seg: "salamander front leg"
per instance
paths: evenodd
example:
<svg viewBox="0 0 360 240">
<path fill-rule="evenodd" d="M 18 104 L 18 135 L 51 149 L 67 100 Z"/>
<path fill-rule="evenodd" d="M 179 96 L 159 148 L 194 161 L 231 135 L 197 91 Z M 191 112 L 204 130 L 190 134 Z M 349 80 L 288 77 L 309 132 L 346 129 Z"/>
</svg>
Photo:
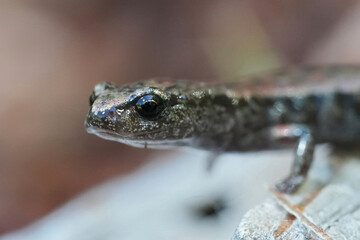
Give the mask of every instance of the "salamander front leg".
<svg viewBox="0 0 360 240">
<path fill-rule="evenodd" d="M 292 124 L 290 125 L 282 125 L 275 127 L 272 131 L 272 136 L 279 141 L 286 140 L 298 140 L 297 146 L 295 150 L 295 157 L 290 176 L 285 179 L 276 185 L 276 188 L 281 192 L 288 193 L 292 193 L 297 190 L 300 185 L 304 182 L 313 159 L 314 150 L 315 144 L 313 135 L 308 127 L 303 125 Z"/>
</svg>

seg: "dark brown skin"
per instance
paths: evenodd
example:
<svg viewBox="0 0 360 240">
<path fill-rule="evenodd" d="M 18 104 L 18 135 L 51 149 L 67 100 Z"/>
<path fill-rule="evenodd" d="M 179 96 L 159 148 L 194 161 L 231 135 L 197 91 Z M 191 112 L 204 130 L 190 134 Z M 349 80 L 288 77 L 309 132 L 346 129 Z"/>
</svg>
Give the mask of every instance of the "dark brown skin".
<svg viewBox="0 0 360 240">
<path fill-rule="evenodd" d="M 290 176 L 277 185 L 278 190 L 290 193 L 295 191 L 304 181 L 312 161 L 315 143 L 328 143 L 352 144 L 360 142 L 360 67 L 352 66 L 334 66 L 330 67 L 309 67 L 294 69 L 287 69 L 254 77 L 245 78 L 236 83 L 209 84 L 169 79 L 154 79 L 120 87 L 110 83 L 99 83 L 90 99 L 91 107 L 85 122 L 87 130 L 103 138 L 143 147 L 174 146 L 187 146 L 205 149 L 216 152 L 233 151 L 237 152 L 284 148 L 296 143 L 295 160 Z"/>
</svg>

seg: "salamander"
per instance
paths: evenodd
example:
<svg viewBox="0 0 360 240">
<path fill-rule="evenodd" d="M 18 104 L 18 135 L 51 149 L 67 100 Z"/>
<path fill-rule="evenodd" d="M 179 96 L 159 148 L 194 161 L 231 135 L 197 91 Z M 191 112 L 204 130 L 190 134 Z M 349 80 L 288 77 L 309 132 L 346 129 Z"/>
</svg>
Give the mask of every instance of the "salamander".
<svg viewBox="0 0 360 240">
<path fill-rule="evenodd" d="M 255 151 L 286 148 L 295 146 L 294 161 L 290 175 L 276 186 L 280 192 L 293 193 L 305 180 L 313 159 L 315 145 L 320 143 L 341 144 L 355 144 L 360 142 L 360 66 L 338 65 L 335 66 L 315 66 L 286 68 L 252 76 L 247 76 L 231 82 L 208 83 L 167 78 L 155 78 L 120 86 L 106 82 L 97 84 L 90 98 L 90 109 L 85 121 L 87 131 L 100 137 L 139 147 L 185 146 L 213 151 L 214 153 Z"/>
</svg>

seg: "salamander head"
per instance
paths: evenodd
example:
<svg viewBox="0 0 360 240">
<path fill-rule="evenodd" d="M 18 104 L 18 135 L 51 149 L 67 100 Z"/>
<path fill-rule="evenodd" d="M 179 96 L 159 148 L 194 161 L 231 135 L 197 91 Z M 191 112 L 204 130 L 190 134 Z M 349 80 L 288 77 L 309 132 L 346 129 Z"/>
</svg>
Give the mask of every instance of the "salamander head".
<svg viewBox="0 0 360 240">
<path fill-rule="evenodd" d="M 152 80 L 134 83 L 126 86 L 120 86 L 110 83 L 100 83 L 96 85 L 94 91 L 90 97 L 90 109 L 86 119 L 85 124 L 87 131 L 106 139 L 113 140 L 136 146 L 142 146 L 147 145 L 151 147 L 158 145 L 184 145 L 185 140 L 192 137 L 195 130 L 193 115 L 187 106 L 188 102 L 185 94 L 187 85 L 183 82 L 177 82 L 171 81 L 166 80 Z"/>
</svg>

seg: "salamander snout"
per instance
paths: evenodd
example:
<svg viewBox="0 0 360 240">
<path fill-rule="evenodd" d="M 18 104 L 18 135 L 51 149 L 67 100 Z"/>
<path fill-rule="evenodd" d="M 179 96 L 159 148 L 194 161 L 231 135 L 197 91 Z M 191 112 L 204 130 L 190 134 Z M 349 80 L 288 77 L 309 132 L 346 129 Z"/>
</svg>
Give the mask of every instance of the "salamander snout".
<svg viewBox="0 0 360 240">
<path fill-rule="evenodd" d="M 117 117 L 118 115 L 116 106 L 120 106 L 123 100 L 120 98 L 113 97 L 118 92 L 114 91 L 116 85 L 112 83 L 107 82 L 103 82 L 96 85 L 92 93 L 89 98 L 90 109 L 86 118 L 85 122 L 85 126 L 88 132 L 101 131 L 116 131 L 115 125 L 119 125 L 119 123 L 116 123 Z"/>
<path fill-rule="evenodd" d="M 116 111 L 115 107 L 109 108 L 111 109 L 106 109 L 102 111 L 98 111 L 92 107 L 89 112 L 86 119 L 85 124 L 86 129 L 91 132 L 95 130 L 101 130 L 116 131 L 116 127 L 120 124 L 116 121 Z"/>
<path fill-rule="evenodd" d="M 116 85 L 112 83 L 108 82 L 101 82 L 94 87 L 94 91 L 92 93 L 89 98 L 89 103 L 90 107 L 94 104 L 95 100 L 106 90 L 110 90 L 110 91 L 116 87 Z"/>
</svg>

